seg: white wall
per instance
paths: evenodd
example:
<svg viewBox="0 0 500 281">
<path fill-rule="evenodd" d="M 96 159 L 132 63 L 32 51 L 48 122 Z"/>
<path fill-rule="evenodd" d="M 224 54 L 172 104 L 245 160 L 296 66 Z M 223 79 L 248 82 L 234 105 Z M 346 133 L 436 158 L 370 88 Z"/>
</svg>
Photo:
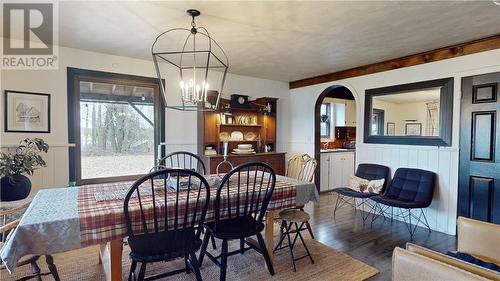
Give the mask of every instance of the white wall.
<svg viewBox="0 0 500 281">
<path fill-rule="evenodd" d="M 45 157 L 48 161 L 48 167 L 35 172 L 33 180 L 34 190 L 40 188 L 68 186 L 68 140 L 67 107 L 67 67 L 72 67 L 86 69 L 144 76 L 155 77 L 154 67 L 152 61 L 136 59 L 74 49 L 59 47 L 59 68 L 55 70 L 1 70 L 0 90 L 12 90 L 47 93 L 51 94 L 51 134 L 4 133 L 4 115 L 0 113 L 0 146 L 5 150 L 5 146 L 15 145 L 24 137 L 43 137 L 51 146 L 49 154 Z M 282 139 L 283 131 L 288 128 L 280 125 L 287 115 L 287 111 L 280 108 L 281 104 L 285 104 L 289 96 L 288 83 L 229 74 L 227 78 L 224 91 L 226 95 L 233 94 L 241 94 L 248 95 L 252 98 L 263 97 L 274 97 L 281 98 L 278 102 L 278 144 Z M 168 151 L 183 150 L 196 151 L 196 112 L 180 112 L 166 109 L 166 139 Z M 0 101 L 0 108 L 4 109 L 3 100 L 4 96 L 2 93 Z"/>
<path fill-rule="evenodd" d="M 358 123 L 357 134 L 357 144 L 356 163 L 366 162 L 383 164 L 389 166 L 393 172 L 399 167 L 413 167 L 431 170 L 438 174 L 438 182 L 432 205 L 426 210 L 432 229 L 451 234 L 455 234 L 458 184 L 458 158 L 459 122 L 461 82 L 461 77 L 500 71 L 500 49 L 489 51 L 416 66 L 335 81 L 291 90 L 290 100 L 286 102 L 289 111 L 294 113 L 287 118 L 289 130 L 286 134 L 289 141 L 286 145 L 287 152 L 304 152 L 314 154 L 314 105 L 321 92 L 331 85 L 339 85 L 347 87 L 353 94 L 357 103 L 357 119 Z M 415 82 L 454 76 L 454 113 L 452 147 L 415 146 L 368 144 L 362 143 L 363 127 L 364 91 L 368 89 Z"/>
<path fill-rule="evenodd" d="M 416 120 L 410 123 L 421 123 L 422 127 L 422 136 L 427 135 L 427 121 L 428 117 L 427 106 L 426 102 L 397 103 L 396 103 L 374 99 L 373 102 L 373 108 L 380 109 L 384 110 L 384 134 L 388 135 L 387 134 L 387 123 L 391 122 L 395 123 L 395 135 L 400 136 L 404 136 L 405 134 L 407 120 Z"/>
</svg>

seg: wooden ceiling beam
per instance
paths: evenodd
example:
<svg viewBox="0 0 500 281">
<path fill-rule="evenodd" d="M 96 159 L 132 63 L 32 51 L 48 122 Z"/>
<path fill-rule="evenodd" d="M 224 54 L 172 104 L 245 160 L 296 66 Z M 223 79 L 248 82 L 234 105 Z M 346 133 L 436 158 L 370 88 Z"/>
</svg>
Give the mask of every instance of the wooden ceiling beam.
<svg viewBox="0 0 500 281">
<path fill-rule="evenodd" d="M 292 89 L 328 82 L 354 77 L 360 76 L 391 70 L 443 60 L 495 49 L 500 49 L 500 34 L 498 34 L 493 36 L 472 41 L 458 44 L 425 52 L 380 62 L 340 71 L 299 80 L 289 82 L 289 88 Z"/>
</svg>

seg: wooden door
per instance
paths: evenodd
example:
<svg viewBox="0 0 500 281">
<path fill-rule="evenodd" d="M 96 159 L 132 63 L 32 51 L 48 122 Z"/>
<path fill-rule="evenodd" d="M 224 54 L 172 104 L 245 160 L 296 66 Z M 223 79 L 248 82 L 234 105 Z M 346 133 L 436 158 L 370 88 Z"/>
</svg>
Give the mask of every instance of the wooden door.
<svg viewBox="0 0 500 281">
<path fill-rule="evenodd" d="M 460 162 L 458 208 L 458 215 L 489 222 L 500 224 L 500 101 L 499 97 L 500 81 L 500 72 L 489 74 L 462 78 L 462 89 L 460 137 Z"/>
</svg>

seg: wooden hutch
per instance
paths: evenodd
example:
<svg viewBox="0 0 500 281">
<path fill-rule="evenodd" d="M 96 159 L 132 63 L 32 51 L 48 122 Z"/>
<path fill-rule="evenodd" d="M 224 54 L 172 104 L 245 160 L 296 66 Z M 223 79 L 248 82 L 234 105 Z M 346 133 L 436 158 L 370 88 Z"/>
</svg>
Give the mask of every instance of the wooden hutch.
<svg viewBox="0 0 500 281">
<path fill-rule="evenodd" d="M 275 170 L 276 174 L 284 175 L 285 171 L 285 153 L 280 153 L 276 152 L 277 147 L 276 136 L 276 119 L 277 99 L 265 97 L 250 101 L 246 105 L 235 107 L 230 107 L 230 100 L 220 98 L 220 111 L 216 112 L 198 112 L 198 153 L 204 161 L 208 173 L 216 173 L 216 168 L 219 163 L 223 161 L 223 139 L 227 139 L 234 132 L 240 132 L 243 136 L 243 140 L 228 139 L 228 156 L 227 160 L 231 162 L 234 167 L 243 163 L 256 161 L 267 163 Z M 250 154 L 234 154 L 233 149 L 237 148 L 238 144 L 251 144 L 256 153 Z M 206 155 L 207 146 L 213 148 L 215 154 L 211 155 Z M 229 165 L 221 165 L 220 172 L 227 172 L 229 169 Z M 264 114 L 265 107 L 270 105 L 271 111 Z"/>
</svg>

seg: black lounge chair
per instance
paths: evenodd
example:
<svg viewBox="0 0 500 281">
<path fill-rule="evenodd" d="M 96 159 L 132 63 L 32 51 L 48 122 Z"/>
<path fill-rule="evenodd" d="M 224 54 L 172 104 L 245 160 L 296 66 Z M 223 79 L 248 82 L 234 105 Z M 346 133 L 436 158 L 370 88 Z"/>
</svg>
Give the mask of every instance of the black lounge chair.
<svg viewBox="0 0 500 281">
<path fill-rule="evenodd" d="M 375 207 L 375 214 L 381 215 L 385 217 L 385 213 L 388 208 L 399 208 L 399 217 L 403 219 L 408 228 L 412 241 L 418 223 L 422 223 L 431 231 L 423 209 L 428 207 L 432 201 L 435 183 L 435 173 L 425 170 L 409 168 L 399 168 L 396 171 L 391 183 L 384 194 L 371 197 L 372 200 L 376 202 Z M 418 216 L 412 213 L 410 209 L 419 209 L 420 213 Z M 373 215 L 372 223 L 376 220 L 377 216 Z M 412 218 L 414 224 L 412 227 Z"/>
<path fill-rule="evenodd" d="M 337 188 L 338 189 L 333 190 L 337 195 L 337 200 L 335 206 L 334 212 L 334 216 L 335 216 L 337 209 L 347 204 L 356 208 L 361 208 L 362 212 L 363 224 L 364 224 L 369 214 L 369 213 L 365 211 L 364 205 L 370 205 L 367 199 L 380 194 L 372 193 L 365 193 L 356 191 L 347 187 Z M 390 170 L 388 167 L 382 165 L 372 164 L 368 164 L 359 164 L 357 170 L 355 174 L 358 177 L 368 180 L 372 180 L 385 179 L 381 193 L 382 195 L 389 180 Z M 360 199 L 361 203 L 357 205 L 355 199 Z M 349 198 L 353 198 L 353 203 L 347 200 Z M 368 206 L 373 210 L 374 206 Z"/>
</svg>

